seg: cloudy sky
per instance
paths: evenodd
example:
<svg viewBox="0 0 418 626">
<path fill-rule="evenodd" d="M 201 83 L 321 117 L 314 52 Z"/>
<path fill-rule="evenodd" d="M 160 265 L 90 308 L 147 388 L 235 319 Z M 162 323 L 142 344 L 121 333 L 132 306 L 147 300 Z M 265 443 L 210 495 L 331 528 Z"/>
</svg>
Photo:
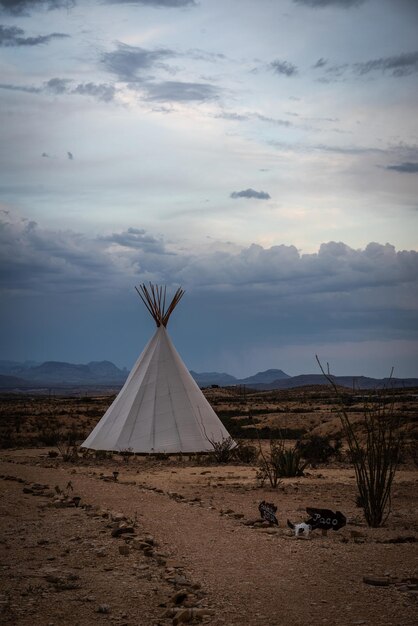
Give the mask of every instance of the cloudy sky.
<svg viewBox="0 0 418 626">
<path fill-rule="evenodd" d="M 170 324 L 170 333 L 187 365 L 197 371 L 227 371 L 240 377 L 274 366 L 294 375 L 316 371 L 315 352 L 338 374 L 385 376 L 394 365 L 397 377 L 418 376 L 417 348 L 418 206 L 418 0 L 0 0 L 0 200 L 1 278 L 0 359 L 85 361 L 107 359 L 129 368 L 154 329 L 133 285 L 148 281 L 166 284 L 171 291 L 181 284 L 187 292 Z"/>
</svg>

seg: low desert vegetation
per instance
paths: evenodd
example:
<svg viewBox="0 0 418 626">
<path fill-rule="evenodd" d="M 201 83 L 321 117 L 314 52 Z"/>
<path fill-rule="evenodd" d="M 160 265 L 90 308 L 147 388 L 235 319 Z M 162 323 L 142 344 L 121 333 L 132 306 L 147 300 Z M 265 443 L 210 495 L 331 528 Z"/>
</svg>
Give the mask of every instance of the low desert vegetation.
<svg viewBox="0 0 418 626">
<path fill-rule="evenodd" d="M 396 411 L 393 396 L 389 394 L 387 389 L 378 390 L 370 394 L 363 407 L 363 414 L 361 422 L 355 426 L 347 410 L 346 403 L 329 372 L 325 372 L 323 367 L 317 357 L 319 366 L 331 385 L 340 404 L 339 412 L 343 433 L 349 449 L 349 458 L 354 467 L 358 492 L 357 502 L 363 509 L 367 524 L 371 527 L 379 527 L 386 521 L 391 509 L 391 495 L 394 478 L 402 457 L 405 439 L 405 434 L 403 428 L 405 422 L 402 412 Z"/>
</svg>

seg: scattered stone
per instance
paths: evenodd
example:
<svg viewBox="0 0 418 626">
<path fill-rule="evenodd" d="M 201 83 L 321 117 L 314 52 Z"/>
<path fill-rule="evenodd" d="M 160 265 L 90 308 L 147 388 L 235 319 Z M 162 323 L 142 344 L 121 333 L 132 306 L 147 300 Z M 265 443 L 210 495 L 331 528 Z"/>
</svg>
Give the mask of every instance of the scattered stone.
<svg viewBox="0 0 418 626">
<path fill-rule="evenodd" d="M 104 557 L 106 556 L 106 552 L 104 548 L 100 548 L 96 550 L 95 553 L 97 557 Z"/>
<path fill-rule="evenodd" d="M 147 535 L 149 536 L 144 537 L 144 542 L 152 546 L 158 545 L 157 544 L 153 536 Z"/>
<path fill-rule="evenodd" d="M 130 552 L 130 549 L 128 545 L 124 544 L 119 546 L 119 553 L 124 556 L 128 556 Z"/>
<path fill-rule="evenodd" d="M 57 591 L 62 591 L 67 590 L 78 589 L 82 586 L 79 582 L 79 576 L 73 572 L 60 571 L 56 570 L 51 570 L 44 574 L 45 579 L 48 583 L 52 584 Z"/>
<path fill-rule="evenodd" d="M 374 586 L 389 586 L 390 582 L 389 578 L 388 577 L 380 576 L 363 576 L 363 582 L 366 584 Z"/>
<path fill-rule="evenodd" d="M 131 526 L 118 526 L 111 531 L 111 536 L 115 538 L 119 537 L 123 534 L 133 534 L 135 533 L 135 529 Z"/>
<path fill-rule="evenodd" d="M 111 612 L 111 608 L 110 605 L 106 604 L 100 604 L 98 607 L 96 612 L 103 614 L 108 614 Z"/>
<path fill-rule="evenodd" d="M 187 590 L 183 589 L 182 589 L 178 591 L 172 596 L 171 600 L 175 605 L 179 605 L 183 603 L 187 598 L 188 594 Z"/>
</svg>

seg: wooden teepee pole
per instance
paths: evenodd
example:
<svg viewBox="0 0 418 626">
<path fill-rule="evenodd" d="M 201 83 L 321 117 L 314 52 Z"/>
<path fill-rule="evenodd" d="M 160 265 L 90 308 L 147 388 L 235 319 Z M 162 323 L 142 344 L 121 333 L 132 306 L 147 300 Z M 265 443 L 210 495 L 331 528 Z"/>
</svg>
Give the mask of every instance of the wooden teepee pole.
<svg viewBox="0 0 418 626">
<path fill-rule="evenodd" d="M 135 287 L 138 294 L 141 298 L 149 312 L 155 321 L 158 327 L 162 325 L 166 327 L 169 319 L 172 313 L 185 292 L 182 288 L 178 288 L 167 308 L 166 307 L 166 286 L 163 287 L 149 283 L 149 287 L 142 283 L 139 288 Z"/>
</svg>

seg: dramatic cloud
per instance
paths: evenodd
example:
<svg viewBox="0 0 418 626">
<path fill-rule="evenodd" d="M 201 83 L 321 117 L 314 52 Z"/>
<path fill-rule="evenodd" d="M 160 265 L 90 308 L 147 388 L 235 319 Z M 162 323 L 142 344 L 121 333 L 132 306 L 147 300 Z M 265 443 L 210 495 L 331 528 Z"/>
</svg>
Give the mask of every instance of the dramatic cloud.
<svg viewBox="0 0 418 626">
<path fill-rule="evenodd" d="M 322 8 L 330 6 L 334 6 L 344 8 L 348 8 L 356 6 L 363 4 L 367 0 L 293 0 L 295 3 L 305 5 L 314 8 Z"/>
<path fill-rule="evenodd" d="M 245 190 L 239 191 L 240 192 L 235 191 L 230 194 L 230 197 L 235 199 L 240 198 L 252 198 L 266 200 L 272 198 L 269 194 L 263 191 L 256 191 L 251 188 Z"/>
<path fill-rule="evenodd" d="M 8 212 L 0 212 L 0 243 L 3 286 L 12 289 L 17 279 L 21 288 L 32 289 L 35 284 L 40 291 L 47 290 L 59 280 L 60 291 L 68 288 L 67 280 L 82 278 L 82 285 L 90 283 L 93 287 L 99 273 L 102 285 L 107 280 L 111 287 L 125 273 L 130 282 L 139 274 L 153 274 L 156 280 L 176 285 L 179 281 L 192 288 L 224 289 L 225 285 L 235 288 L 263 286 L 283 295 L 298 294 L 302 297 L 310 293 L 323 294 L 350 293 L 367 288 L 407 286 L 409 295 L 413 294 L 418 282 L 418 251 L 398 251 L 390 244 L 371 243 L 363 250 L 355 250 L 341 242 L 331 242 L 321 245 L 317 253 L 302 255 L 294 245 L 278 245 L 267 248 L 253 244 L 238 251 L 228 252 L 219 250 L 199 253 L 175 252 L 170 250 L 161 237 L 157 238 L 143 229 L 133 227 L 121 232 L 94 238 L 70 231 L 46 230 L 33 221 L 12 218 Z"/>
<path fill-rule="evenodd" d="M 83 95 L 92 96 L 100 100 L 105 102 L 109 102 L 113 100 L 116 94 L 116 90 L 114 86 L 109 84 L 97 84 L 90 82 L 88 83 L 78 84 L 76 88 L 71 91 L 71 93 L 76 94 Z"/>
<path fill-rule="evenodd" d="M 296 75 L 298 71 L 296 66 L 291 63 L 287 61 L 282 61 L 277 59 L 270 63 L 270 67 L 276 74 L 288 76 L 288 77 Z"/>
<path fill-rule="evenodd" d="M 119 42 L 117 50 L 103 54 L 102 59 L 102 63 L 107 71 L 116 75 L 121 81 L 132 82 L 140 80 L 137 74 L 152 67 L 161 64 L 162 60 L 175 55 L 173 51 L 166 49 L 148 50 L 138 47 L 130 46 Z"/>
<path fill-rule="evenodd" d="M 416 162 L 403 162 L 403 163 L 395 165 L 390 165 L 386 167 L 386 169 L 404 173 L 418 173 L 418 163 Z"/>
<path fill-rule="evenodd" d="M 112 235 L 100 237 L 99 240 L 104 242 L 116 244 L 124 248 L 139 249 L 158 254 L 167 254 L 162 239 L 157 239 L 150 235 L 148 235 L 144 229 L 128 228 L 128 230 L 120 233 L 113 233 Z"/>
<path fill-rule="evenodd" d="M 166 81 L 159 83 L 146 85 L 146 89 L 148 94 L 148 100 L 154 101 L 173 102 L 189 102 L 193 101 L 202 102 L 215 99 L 219 97 L 219 89 L 207 83 L 194 83 L 174 81 Z"/>
<path fill-rule="evenodd" d="M 0 213 L 0 287 L 9 306 L 2 309 L 3 345 L 8 345 L 11 333 L 25 338 L 25 350 L 36 354 L 38 342 L 56 358 L 94 358 L 101 349 L 99 336 L 106 344 L 102 359 L 117 356 L 128 363 L 136 357 L 138 332 L 140 345 L 147 340 L 148 328 L 138 328 L 138 310 L 133 287 L 141 282 L 166 284 L 170 293 L 180 284 L 186 289 L 189 298 L 177 323 L 182 349 L 194 355 L 195 363 L 204 363 L 216 351 L 216 367 L 229 367 L 228 353 L 237 365 L 244 359 L 250 369 L 272 367 L 283 359 L 282 351 L 287 344 L 303 346 L 304 362 L 313 364 L 313 355 L 328 341 L 326 355 L 339 353 L 341 364 L 346 363 L 348 346 L 357 353 L 356 373 L 363 373 L 364 356 L 376 367 L 376 358 L 367 352 L 372 341 L 378 342 L 387 367 L 398 361 L 389 342 L 411 342 L 416 336 L 418 253 L 414 251 L 396 251 L 393 246 L 373 243 L 359 251 L 337 242 L 322 244 L 316 253 L 302 254 L 293 245 L 278 245 L 268 248 L 255 244 L 241 248 L 223 245 L 191 252 L 170 244 L 139 227 L 134 227 L 105 236 L 91 237 L 69 230 L 46 230 L 33 221 L 14 219 L 6 212 Z M 206 330 L 198 350 L 193 339 L 202 327 Z M 236 324 L 237 309 L 240 313 L 240 324 Z"/>
<path fill-rule="evenodd" d="M 0 275 L 2 288 L 11 292 L 30 291 L 46 293 L 55 289 L 62 289 L 63 280 L 66 284 L 66 289 L 71 290 L 75 284 L 78 290 L 82 290 L 96 281 L 103 283 L 103 272 L 112 273 L 112 264 L 110 259 L 103 254 L 96 242 L 87 240 L 82 235 L 68 231 L 48 231 L 39 227 L 36 222 L 23 219 L 12 222 L 6 215 L 0 222 L 0 259 L 3 270 Z M 19 248 L 13 255 L 14 245 Z"/>
<path fill-rule="evenodd" d="M 138 5 L 159 7 L 176 8 L 187 6 L 195 6 L 196 4 L 195 0 L 103 0 L 108 4 L 123 4 Z"/>
<path fill-rule="evenodd" d="M 0 13 L 8 13 L 14 15 L 28 15 L 28 12 L 33 9 L 42 8 L 49 10 L 64 8 L 68 9 L 74 7 L 76 3 L 75 0 L 0 0 Z"/>
<path fill-rule="evenodd" d="M 355 73 L 362 75 L 378 71 L 385 72 L 389 72 L 396 77 L 403 77 L 418 72 L 418 51 L 409 53 L 405 53 L 389 57 L 376 59 L 354 64 L 353 69 Z"/>
<path fill-rule="evenodd" d="M 4 47 L 29 46 L 35 46 L 47 43 L 53 39 L 60 39 L 69 37 L 68 35 L 61 33 L 54 33 L 47 35 L 32 37 L 23 37 L 25 31 L 22 29 L 15 26 L 5 27 L 7 26 L 0 25 L 0 46 Z"/>
<path fill-rule="evenodd" d="M 45 83 L 46 90 L 56 94 L 62 94 L 67 92 L 68 85 L 71 81 L 67 79 L 56 78 L 51 79 Z"/>
</svg>

